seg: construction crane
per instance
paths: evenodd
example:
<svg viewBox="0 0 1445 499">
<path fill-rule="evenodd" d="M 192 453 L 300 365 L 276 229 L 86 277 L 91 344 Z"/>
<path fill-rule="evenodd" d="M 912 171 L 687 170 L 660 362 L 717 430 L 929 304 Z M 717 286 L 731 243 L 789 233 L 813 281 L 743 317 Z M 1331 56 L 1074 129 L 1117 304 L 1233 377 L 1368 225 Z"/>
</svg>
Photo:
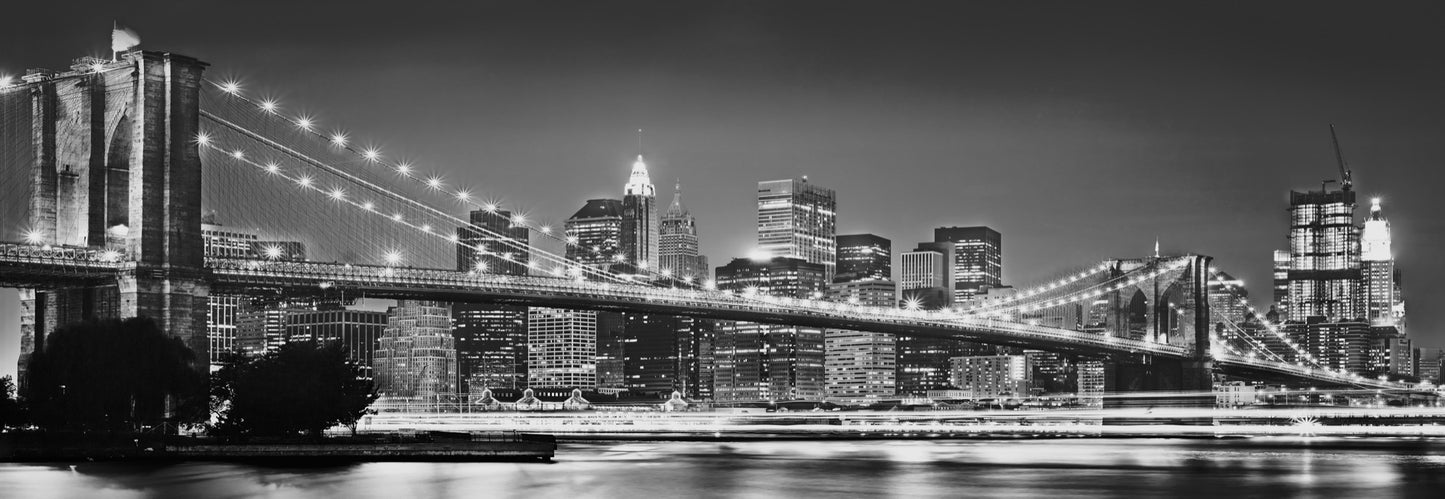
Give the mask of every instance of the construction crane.
<svg viewBox="0 0 1445 499">
<path fill-rule="evenodd" d="M 1330 127 L 1334 150 L 1337 160 L 1340 176 L 1340 181 L 1342 191 L 1349 192 L 1352 188 L 1351 170 L 1347 169 L 1347 165 L 1343 157 L 1338 140 L 1334 125 L 1330 123 Z"/>
</svg>

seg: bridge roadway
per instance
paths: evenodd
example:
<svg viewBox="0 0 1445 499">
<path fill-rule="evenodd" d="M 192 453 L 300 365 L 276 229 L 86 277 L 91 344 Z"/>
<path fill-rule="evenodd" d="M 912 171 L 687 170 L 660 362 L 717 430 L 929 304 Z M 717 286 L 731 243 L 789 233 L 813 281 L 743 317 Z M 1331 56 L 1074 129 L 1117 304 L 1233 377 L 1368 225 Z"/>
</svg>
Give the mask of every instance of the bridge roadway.
<svg viewBox="0 0 1445 499">
<path fill-rule="evenodd" d="M 1014 322 L 992 318 L 966 317 L 951 313 L 862 306 L 823 301 L 765 296 L 744 296 L 716 291 L 573 280 L 566 278 L 485 274 L 418 268 L 233 258 L 206 258 L 212 294 L 255 293 L 259 288 L 295 294 L 343 291 L 371 297 L 421 299 L 455 302 L 483 302 L 582 309 L 641 312 L 954 339 L 1073 353 L 1111 360 L 1139 360 L 1144 358 L 1185 359 L 1190 355 L 1184 347 Z M 116 251 L 69 247 L 47 247 L 0 242 L 0 285 L 43 288 L 99 283 L 136 268 Z M 1297 378 L 1325 384 L 1402 390 L 1402 385 L 1306 367 L 1215 353 L 1214 366 L 1227 374 Z"/>
</svg>

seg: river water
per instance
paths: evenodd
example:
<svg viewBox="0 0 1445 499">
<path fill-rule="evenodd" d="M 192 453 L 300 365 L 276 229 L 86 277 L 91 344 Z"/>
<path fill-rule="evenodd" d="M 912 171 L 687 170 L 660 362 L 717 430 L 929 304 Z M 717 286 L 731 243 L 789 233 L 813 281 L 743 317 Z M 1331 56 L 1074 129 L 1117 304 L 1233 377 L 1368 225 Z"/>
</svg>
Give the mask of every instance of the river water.
<svg viewBox="0 0 1445 499">
<path fill-rule="evenodd" d="M 1325 497 L 1336 498 L 1422 497 L 1445 498 L 1445 441 L 1373 439 L 1259 438 L 1243 440 L 1133 439 L 689 442 L 606 442 L 562 444 L 554 463 L 370 463 L 309 467 L 281 467 L 203 462 L 165 465 L 132 463 L 30 464 L 0 463 L 0 497 L 30 498 L 241 497 L 312 497 L 416 499 L 438 497 L 618 497 L 632 499 L 659 497 L 1040 497 L 1063 498 L 1090 497 Z"/>
</svg>

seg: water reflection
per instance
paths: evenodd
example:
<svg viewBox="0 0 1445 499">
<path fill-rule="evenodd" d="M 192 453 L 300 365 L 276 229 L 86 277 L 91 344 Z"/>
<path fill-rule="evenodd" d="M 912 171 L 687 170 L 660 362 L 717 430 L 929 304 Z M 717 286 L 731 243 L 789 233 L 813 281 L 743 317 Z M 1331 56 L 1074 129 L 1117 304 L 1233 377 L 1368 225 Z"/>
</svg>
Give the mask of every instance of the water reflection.
<svg viewBox="0 0 1445 499">
<path fill-rule="evenodd" d="M 1352 497 L 1434 494 L 1445 489 L 1445 442 L 1413 440 L 1287 439 L 1191 440 L 1141 439 L 1070 439 L 1062 440 L 866 441 L 795 441 L 700 443 L 678 442 L 565 444 L 554 463 L 364 463 L 338 466 L 276 467 L 222 463 L 146 464 L 125 463 L 29 464 L 0 464 L 0 496 L 33 498 L 56 497 L 117 498 L 146 497 L 378 497 L 412 499 L 435 497 L 776 497 L 832 495 L 888 497 L 1061 497 L 1270 495 Z"/>
</svg>

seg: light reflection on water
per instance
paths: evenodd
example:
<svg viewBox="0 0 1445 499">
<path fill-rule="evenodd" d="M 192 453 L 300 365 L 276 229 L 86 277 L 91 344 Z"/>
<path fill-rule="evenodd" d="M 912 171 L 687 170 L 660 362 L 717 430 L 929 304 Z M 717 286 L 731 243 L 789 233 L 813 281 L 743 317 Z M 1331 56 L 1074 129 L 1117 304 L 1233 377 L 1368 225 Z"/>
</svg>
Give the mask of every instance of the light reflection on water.
<svg viewBox="0 0 1445 499">
<path fill-rule="evenodd" d="M 1072 439 L 1066 440 L 870 441 L 782 441 L 711 443 L 675 442 L 563 444 L 555 463 L 371 463 L 310 467 L 276 467 L 221 463 L 154 464 L 94 463 L 41 465 L 0 463 L 0 497 L 46 498 L 51 497 L 119 498 L 148 497 L 378 497 L 408 499 L 436 497 L 787 497 L 833 495 L 887 497 L 1055 497 L 1262 496 L 1379 497 L 1424 495 L 1445 498 L 1445 442 L 1315 439 L 1187 440 L 1145 439 Z"/>
</svg>

